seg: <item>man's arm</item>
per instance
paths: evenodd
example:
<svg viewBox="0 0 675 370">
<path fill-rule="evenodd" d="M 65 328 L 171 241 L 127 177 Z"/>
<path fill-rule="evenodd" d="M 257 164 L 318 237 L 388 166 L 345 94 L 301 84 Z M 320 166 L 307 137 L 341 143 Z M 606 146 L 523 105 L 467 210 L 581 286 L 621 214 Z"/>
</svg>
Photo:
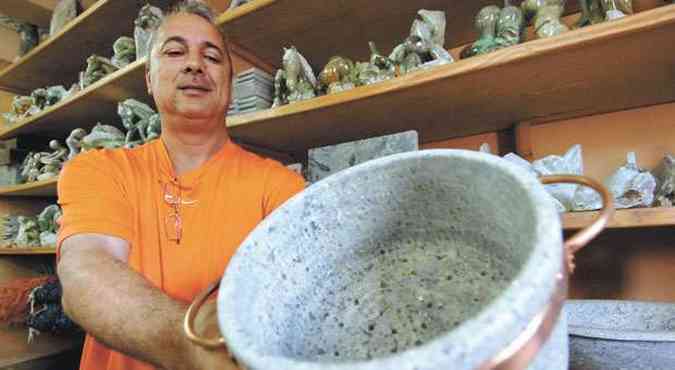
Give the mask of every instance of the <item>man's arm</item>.
<svg viewBox="0 0 675 370">
<path fill-rule="evenodd" d="M 188 341 L 182 330 L 182 321 L 187 305 L 172 299 L 153 286 L 145 279 L 127 266 L 129 246 L 123 239 L 96 234 L 78 234 L 70 237 L 63 242 L 58 267 L 58 273 L 63 289 L 63 306 L 66 314 L 86 330 L 90 335 L 111 348 L 164 369 L 178 370 L 189 369 L 235 369 L 225 351 L 207 351 Z M 210 306 L 210 318 L 201 317 L 202 327 L 216 328 L 215 310 Z"/>
</svg>

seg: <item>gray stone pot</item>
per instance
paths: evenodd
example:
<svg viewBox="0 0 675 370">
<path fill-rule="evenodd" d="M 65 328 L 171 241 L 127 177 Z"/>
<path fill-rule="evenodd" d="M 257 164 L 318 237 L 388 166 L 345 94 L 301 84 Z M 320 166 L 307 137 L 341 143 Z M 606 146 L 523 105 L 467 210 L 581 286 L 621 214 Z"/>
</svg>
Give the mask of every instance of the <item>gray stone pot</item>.
<svg viewBox="0 0 675 370">
<path fill-rule="evenodd" d="M 559 215 L 542 185 L 534 177 L 499 157 L 479 152 L 452 150 L 432 150 L 400 154 L 373 160 L 328 177 L 295 196 L 266 219 L 246 239 L 230 263 L 222 279 L 218 299 L 219 325 L 227 345 L 240 364 L 249 369 L 338 370 L 488 369 L 500 365 L 499 369 L 525 369 L 531 358 L 521 353 L 536 353 L 552 329 L 556 338 L 550 339 L 546 359 L 537 362 L 542 370 L 567 369 L 566 325 L 553 326 L 564 297 L 566 273 Z M 519 351 L 518 340 L 531 346 Z M 535 318 L 544 318 L 542 326 Z"/>
<path fill-rule="evenodd" d="M 675 368 L 675 304 L 650 302 L 599 300 L 569 300 L 565 307 L 569 315 L 569 325 L 571 360 L 571 369 L 576 370 L 663 370 Z"/>
</svg>

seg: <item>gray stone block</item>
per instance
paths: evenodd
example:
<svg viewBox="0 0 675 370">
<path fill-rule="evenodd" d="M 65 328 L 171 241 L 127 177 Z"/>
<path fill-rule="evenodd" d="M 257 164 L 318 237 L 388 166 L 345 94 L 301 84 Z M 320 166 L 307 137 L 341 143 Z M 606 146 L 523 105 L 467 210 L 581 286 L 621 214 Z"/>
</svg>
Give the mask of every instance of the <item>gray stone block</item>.
<svg viewBox="0 0 675 370">
<path fill-rule="evenodd" d="M 330 146 L 311 149 L 308 152 L 307 181 L 311 183 L 318 181 L 330 175 L 358 164 L 374 159 L 394 154 L 418 150 L 419 145 L 418 140 L 418 135 L 416 131 L 408 131 L 406 132 L 361 140 Z"/>
</svg>

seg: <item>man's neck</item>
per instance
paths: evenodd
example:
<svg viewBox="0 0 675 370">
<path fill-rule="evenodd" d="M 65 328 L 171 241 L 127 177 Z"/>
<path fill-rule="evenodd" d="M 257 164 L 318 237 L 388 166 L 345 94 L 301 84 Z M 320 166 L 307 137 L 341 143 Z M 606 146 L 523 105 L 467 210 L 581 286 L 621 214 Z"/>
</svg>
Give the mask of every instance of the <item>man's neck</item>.
<svg viewBox="0 0 675 370">
<path fill-rule="evenodd" d="M 163 122 L 162 132 L 161 136 L 173 165 L 174 169 L 176 175 L 181 175 L 199 167 L 214 155 L 230 140 L 224 121 L 221 121 L 213 125 L 203 122 L 188 126 L 191 127 L 201 126 L 197 129 L 177 130 L 176 127 L 187 127 L 184 125 L 173 125 L 169 122 Z"/>
</svg>

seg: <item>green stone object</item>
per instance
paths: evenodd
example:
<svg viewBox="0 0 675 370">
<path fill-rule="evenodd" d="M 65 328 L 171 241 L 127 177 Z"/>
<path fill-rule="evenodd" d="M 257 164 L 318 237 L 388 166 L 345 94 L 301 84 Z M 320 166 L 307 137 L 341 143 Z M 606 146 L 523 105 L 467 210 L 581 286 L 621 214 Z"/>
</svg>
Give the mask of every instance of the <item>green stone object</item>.
<svg viewBox="0 0 675 370">
<path fill-rule="evenodd" d="M 310 99 L 316 96 L 320 90 L 318 81 L 310 65 L 293 45 L 289 48 L 284 48 L 284 53 L 282 59 L 282 69 L 279 69 L 275 75 L 274 84 L 275 90 L 272 108 L 299 101 Z"/>
<path fill-rule="evenodd" d="M 81 146 L 82 150 L 100 149 L 103 148 L 112 149 L 121 147 L 125 145 L 125 136 L 123 132 L 114 126 L 98 124 L 92 129 L 92 131 L 81 140 Z"/>
<path fill-rule="evenodd" d="M 518 7 L 512 6 L 506 0 L 506 6 L 502 9 L 494 5 L 484 7 L 477 15 L 475 21 L 475 27 L 479 31 L 480 35 L 479 39 L 474 43 L 463 49 L 460 55 L 462 59 L 477 55 L 485 54 L 502 48 L 518 44 L 523 41 L 523 32 L 525 24 L 525 18 L 522 11 Z"/>
<path fill-rule="evenodd" d="M 526 19 L 532 21 L 536 33 L 539 38 L 546 38 L 555 36 L 570 30 L 561 20 L 565 5 L 565 0 L 526 0 L 520 4 Z"/>
<path fill-rule="evenodd" d="M 352 60 L 341 56 L 333 56 L 320 73 L 318 77 L 320 89 L 324 92 L 328 94 L 349 90 L 356 86 L 355 65 Z"/>
<path fill-rule="evenodd" d="M 122 68 L 135 61 L 136 59 L 136 48 L 134 39 L 126 36 L 122 36 L 114 42 L 113 47 L 114 55 L 111 59 L 111 63 L 118 67 L 118 68 Z"/>
</svg>

